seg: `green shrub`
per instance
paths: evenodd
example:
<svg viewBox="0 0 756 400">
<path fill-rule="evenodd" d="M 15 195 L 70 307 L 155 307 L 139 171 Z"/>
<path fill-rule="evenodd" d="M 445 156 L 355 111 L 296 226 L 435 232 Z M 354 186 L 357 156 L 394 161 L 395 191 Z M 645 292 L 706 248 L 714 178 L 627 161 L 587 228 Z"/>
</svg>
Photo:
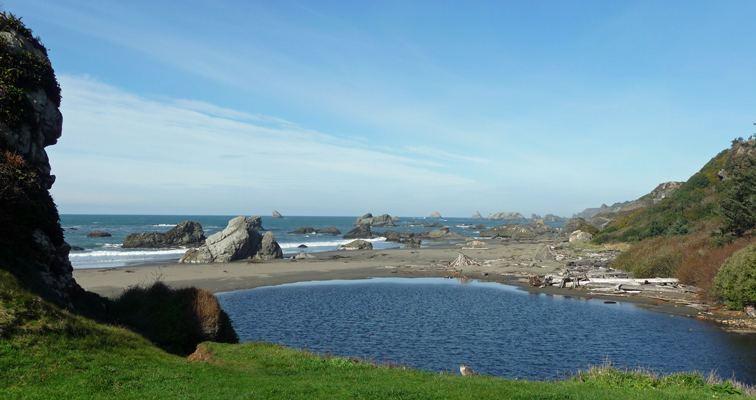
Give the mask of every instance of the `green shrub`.
<svg viewBox="0 0 756 400">
<path fill-rule="evenodd" d="M 715 296 L 720 297 L 730 309 L 742 309 L 747 305 L 756 305 L 756 245 L 752 245 L 736 252 L 729 258 L 725 262 L 714 279 L 714 283 L 713 292 Z"/>
<path fill-rule="evenodd" d="M 575 230 L 579 230 L 590 234 L 593 235 L 597 234 L 600 231 L 597 228 L 584 222 L 581 222 L 576 228 Z"/>
</svg>

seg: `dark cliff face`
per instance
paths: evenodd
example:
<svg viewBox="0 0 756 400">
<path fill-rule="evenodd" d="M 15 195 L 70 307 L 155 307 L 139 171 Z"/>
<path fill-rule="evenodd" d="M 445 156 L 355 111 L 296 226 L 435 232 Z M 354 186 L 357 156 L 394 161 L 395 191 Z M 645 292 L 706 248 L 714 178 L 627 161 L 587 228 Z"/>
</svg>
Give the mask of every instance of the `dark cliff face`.
<svg viewBox="0 0 756 400">
<path fill-rule="evenodd" d="M 65 242 L 57 210 L 49 191 L 54 182 L 45 147 L 56 143 L 61 134 L 62 118 L 59 108 L 61 99 L 60 90 L 45 49 L 20 20 L 8 13 L 0 13 L 0 269 L 11 272 L 23 286 L 50 301 L 72 309 L 87 296 L 73 278 L 71 264 L 68 257 L 70 246 Z"/>
</svg>

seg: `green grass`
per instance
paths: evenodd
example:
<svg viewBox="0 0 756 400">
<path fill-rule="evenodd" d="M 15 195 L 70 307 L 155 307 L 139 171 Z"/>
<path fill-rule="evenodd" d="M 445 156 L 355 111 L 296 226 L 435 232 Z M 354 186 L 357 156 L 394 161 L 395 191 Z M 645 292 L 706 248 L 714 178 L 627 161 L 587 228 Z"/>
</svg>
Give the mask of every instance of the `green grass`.
<svg viewBox="0 0 756 400">
<path fill-rule="evenodd" d="M 596 370 L 611 372 L 611 378 L 603 378 L 601 373 L 588 371 L 565 381 L 539 382 L 500 379 L 488 376 L 463 377 L 458 374 L 439 374 L 400 367 L 380 366 L 353 359 L 328 357 L 262 342 L 239 344 L 204 343 L 213 354 L 209 361 L 202 363 L 167 353 L 137 334 L 122 328 L 104 325 L 62 310 L 17 286 L 5 271 L 0 272 L 0 398 L 58 398 L 117 399 L 185 398 L 190 399 L 231 398 L 267 399 L 271 398 L 430 399 L 508 398 L 513 399 L 686 399 L 726 397 L 736 389 L 724 383 L 712 385 L 696 375 L 689 374 L 660 379 L 653 376 L 606 368 Z"/>
</svg>

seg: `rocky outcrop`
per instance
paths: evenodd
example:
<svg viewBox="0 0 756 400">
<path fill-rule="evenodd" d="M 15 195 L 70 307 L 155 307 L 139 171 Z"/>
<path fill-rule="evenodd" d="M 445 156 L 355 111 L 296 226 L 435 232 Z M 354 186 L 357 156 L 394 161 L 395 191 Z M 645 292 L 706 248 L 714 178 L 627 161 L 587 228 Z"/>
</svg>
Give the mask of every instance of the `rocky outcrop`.
<svg viewBox="0 0 756 400">
<path fill-rule="evenodd" d="M 483 224 L 478 224 L 473 227 L 473 229 L 480 230 L 485 230 L 486 228 L 487 227 Z"/>
<path fill-rule="evenodd" d="M 457 233 L 449 231 L 449 228 L 445 227 L 439 229 L 426 232 L 421 232 L 414 235 L 415 239 L 416 238 L 431 240 L 465 240 L 470 239 L 470 237 Z"/>
<path fill-rule="evenodd" d="M 104 231 L 94 230 L 87 235 L 88 238 L 93 238 L 108 237 L 112 237 L 112 234 L 109 233 Z"/>
<path fill-rule="evenodd" d="M 602 230 L 608 227 L 613 221 L 613 219 L 604 217 L 599 215 L 592 217 L 591 219 L 587 221 L 587 224 L 594 227 L 599 230 Z"/>
<path fill-rule="evenodd" d="M 263 236 L 259 250 L 255 253 L 253 257 L 254 259 L 263 260 L 278 259 L 283 258 L 283 254 L 282 250 L 280 246 L 276 241 L 272 232 L 268 231 Z"/>
<path fill-rule="evenodd" d="M 442 217 L 439 212 L 435 212 L 433 213 L 428 217 L 431 218 L 438 219 L 442 218 Z"/>
<path fill-rule="evenodd" d="M 349 243 L 338 247 L 337 250 L 372 250 L 373 248 L 372 243 L 362 240 L 356 240 Z"/>
<path fill-rule="evenodd" d="M 328 227 L 330 228 L 326 228 L 319 230 L 317 230 L 316 233 L 321 234 L 341 235 L 341 231 L 334 227 Z"/>
<path fill-rule="evenodd" d="M 366 224 L 361 224 L 356 228 L 352 230 L 343 236 L 344 239 L 370 239 L 374 237 L 371 231 L 370 225 Z"/>
<path fill-rule="evenodd" d="M 273 210 L 272 214 L 272 218 L 275 219 L 282 219 L 284 218 L 280 213 L 275 210 Z"/>
<path fill-rule="evenodd" d="M 513 222 L 507 224 L 498 226 L 490 230 L 484 231 L 479 234 L 480 237 L 503 238 L 518 240 L 555 238 L 559 236 L 559 231 L 555 228 L 549 226 L 543 223 L 529 223 L 525 225 Z"/>
<path fill-rule="evenodd" d="M 57 210 L 49 191 L 55 181 L 45 148 L 56 143 L 62 132 L 62 115 L 59 110 L 61 98 L 59 86 L 45 49 L 20 20 L 4 12 L 0 17 L 0 74 L 0 159 L 0 252 L 0 268 L 13 274 L 21 285 L 44 299 L 62 307 L 79 312 L 89 309 L 102 311 L 99 301 L 80 287 L 73 278 L 69 254 L 71 246 L 65 242 Z"/>
<path fill-rule="evenodd" d="M 470 218 L 473 219 L 483 219 L 483 218 L 479 211 L 475 211 L 477 212 Z"/>
<path fill-rule="evenodd" d="M 261 216 L 250 216 L 247 220 L 248 225 L 253 229 L 257 230 L 258 231 L 265 231 L 265 229 L 262 225 Z"/>
<path fill-rule="evenodd" d="M 553 214 L 547 214 L 542 218 L 546 221 L 557 222 L 565 222 L 569 219 L 566 218 L 557 216 Z"/>
<path fill-rule="evenodd" d="M 542 220 L 542 217 L 536 214 L 531 214 L 531 218 L 530 219 L 535 221 L 536 220 Z"/>
<path fill-rule="evenodd" d="M 587 208 L 583 211 L 579 213 L 573 215 L 573 218 L 582 218 L 587 220 L 591 218 L 596 215 L 601 214 L 613 213 L 617 212 L 630 203 L 629 201 L 626 202 L 616 203 L 611 206 L 604 204 L 597 208 Z"/>
<path fill-rule="evenodd" d="M 204 245 L 196 249 L 190 250 L 178 261 L 184 263 L 196 263 L 227 262 L 252 258 L 262 249 L 263 238 L 255 227 L 259 226 L 259 217 L 253 217 L 247 218 L 240 216 L 229 221 L 227 228 L 220 232 L 214 234 L 207 238 Z M 268 248 L 272 248 L 275 253 L 276 244 L 268 243 Z M 268 241 L 276 242 L 271 232 Z M 274 258 L 282 258 L 281 255 Z"/>
<path fill-rule="evenodd" d="M 289 234 L 308 234 L 315 233 L 316 231 L 314 228 L 310 227 L 301 227 L 296 229 L 293 231 L 287 233 Z"/>
<path fill-rule="evenodd" d="M 184 221 L 165 233 L 154 232 L 152 233 L 137 233 L 128 235 L 125 239 L 122 248 L 170 248 L 188 246 L 198 246 L 205 240 L 204 231 L 199 223 L 191 221 Z"/>
<path fill-rule="evenodd" d="M 372 213 L 368 213 L 361 217 L 356 220 L 351 226 L 367 225 L 375 227 L 394 227 L 394 222 L 392 217 L 387 214 L 382 215 L 377 217 L 373 217 Z"/>
<path fill-rule="evenodd" d="M 642 208 L 648 207 L 658 203 L 665 199 L 670 197 L 681 187 L 684 182 L 677 182 L 671 181 L 659 185 L 650 193 L 638 199 L 633 201 L 619 209 L 618 212 L 630 212 Z"/>
<path fill-rule="evenodd" d="M 526 219 L 522 214 L 515 212 L 499 212 L 501 213 L 489 214 L 487 218 L 489 220 L 526 220 Z"/>
<path fill-rule="evenodd" d="M 572 232 L 569 237 L 569 242 L 583 241 L 587 241 L 592 239 L 594 237 L 590 233 L 584 232 L 580 230 L 575 230 L 577 231 Z"/>
<path fill-rule="evenodd" d="M 392 222 L 397 223 L 397 222 L 401 222 L 400 218 L 399 217 L 395 215 L 396 216 L 391 217 Z"/>
<path fill-rule="evenodd" d="M 577 229 L 577 227 L 581 225 L 586 223 L 586 220 L 580 217 L 576 217 L 569 220 L 563 225 L 561 232 L 562 236 L 569 237 L 570 234 Z"/>
</svg>

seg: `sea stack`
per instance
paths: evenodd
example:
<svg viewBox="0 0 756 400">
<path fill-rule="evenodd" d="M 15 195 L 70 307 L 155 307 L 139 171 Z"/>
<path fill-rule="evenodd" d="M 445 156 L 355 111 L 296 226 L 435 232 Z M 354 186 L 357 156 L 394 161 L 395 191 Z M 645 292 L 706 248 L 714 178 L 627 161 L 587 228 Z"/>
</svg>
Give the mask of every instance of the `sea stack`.
<svg viewBox="0 0 756 400">
<path fill-rule="evenodd" d="M 275 219 L 282 219 L 284 218 L 280 213 L 275 210 L 273 210 L 272 214 L 272 218 Z"/>
<path fill-rule="evenodd" d="M 442 218 L 439 212 L 436 212 L 432 213 L 429 217 L 429 218 L 433 218 L 438 219 Z"/>
</svg>

